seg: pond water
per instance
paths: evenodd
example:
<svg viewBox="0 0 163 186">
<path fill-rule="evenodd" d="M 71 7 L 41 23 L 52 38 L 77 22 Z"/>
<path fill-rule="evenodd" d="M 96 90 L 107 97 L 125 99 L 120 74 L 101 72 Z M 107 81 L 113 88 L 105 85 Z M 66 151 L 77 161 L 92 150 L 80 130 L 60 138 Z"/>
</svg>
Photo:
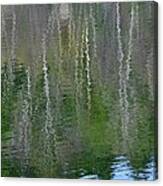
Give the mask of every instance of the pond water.
<svg viewBox="0 0 163 186">
<path fill-rule="evenodd" d="M 145 167 L 137 171 L 132 168 L 132 167 L 129 160 L 124 156 L 120 155 L 122 156 L 117 156 L 112 163 L 113 164 L 109 167 L 111 170 L 111 179 L 114 180 L 146 180 L 150 181 L 156 179 L 156 165 L 152 156 L 149 161 L 145 166 Z M 93 175 L 89 174 L 91 175 L 85 175 L 79 178 L 82 179 L 92 179 L 99 180 L 100 178 L 99 176 L 95 174 L 96 175 L 91 174 Z M 108 173 L 109 175 L 109 170 Z"/>
<path fill-rule="evenodd" d="M 157 176 L 157 131 L 156 96 L 157 88 L 154 83 L 157 79 L 155 69 L 156 53 L 154 49 L 155 43 L 155 22 L 156 10 L 154 2 L 136 2 L 132 3 L 110 3 L 35 5 L 2 5 L 2 55 L 1 80 L 2 90 L 1 94 L 2 120 L 2 176 L 9 177 L 31 177 L 85 179 L 140 180 L 155 180 Z"/>
</svg>

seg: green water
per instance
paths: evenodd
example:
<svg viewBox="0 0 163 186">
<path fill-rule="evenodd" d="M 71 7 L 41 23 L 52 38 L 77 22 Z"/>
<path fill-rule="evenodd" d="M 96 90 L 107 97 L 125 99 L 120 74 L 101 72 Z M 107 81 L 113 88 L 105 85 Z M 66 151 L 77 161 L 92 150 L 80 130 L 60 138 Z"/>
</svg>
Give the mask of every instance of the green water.
<svg viewBox="0 0 163 186">
<path fill-rule="evenodd" d="M 157 58 L 155 48 L 156 40 L 155 31 L 156 5 L 152 2 L 136 2 L 132 3 L 104 3 L 82 4 L 26 5 L 2 5 L 2 37 L 1 81 L 2 133 L 2 177 L 38 177 L 61 178 L 104 179 L 153 180 L 157 178 L 157 142 L 156 138 L 157 118 L 155 110 L 157 105 L 156 68 L 155 62 Z"/>
</svg>

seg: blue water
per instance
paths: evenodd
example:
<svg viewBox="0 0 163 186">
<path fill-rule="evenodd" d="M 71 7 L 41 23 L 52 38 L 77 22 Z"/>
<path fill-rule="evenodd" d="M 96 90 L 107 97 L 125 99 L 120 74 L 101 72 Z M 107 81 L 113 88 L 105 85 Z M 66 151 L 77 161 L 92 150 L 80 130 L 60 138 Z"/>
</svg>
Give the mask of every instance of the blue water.
<svg viewBox="0 0 163 186">
<path fill-rule="evenodd" d="M 134 169 L 131 165 L 130 161 L 125 156 L 121 155 L 116 157 L 115 157 L 113 162 L 112 163 L 111 167 L 108 168 L 111 169 L 111 179 L 114 180 L 146 180 L 151 181 L 156 179 L 156 165 L 152 156 L 149 161 L 145 166 L 144 168 L 139 170 L 139 171 L 134 170 Z M 80 178 L 81 179 L 93 179 L 97 180 L 101 178 L 96 174 L 88 174 L 90 175 L 85 175 Z"/>
</svg>

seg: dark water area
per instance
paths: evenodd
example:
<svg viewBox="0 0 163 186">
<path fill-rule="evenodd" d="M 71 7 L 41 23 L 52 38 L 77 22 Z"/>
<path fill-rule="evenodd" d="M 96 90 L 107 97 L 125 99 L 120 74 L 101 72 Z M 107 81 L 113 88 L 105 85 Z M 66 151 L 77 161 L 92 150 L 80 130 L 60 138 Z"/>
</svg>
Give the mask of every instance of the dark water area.
<svg viewBox="0 0 163 186">
<path fill-rule="evenodd" d="M 131 3 L 110 3 L 31 5 L 3 5 L 1 15 L 2 32 L 1 37 L 2 42 L 1 73 L 1 104 L 2 112 L 1 141 L 2 177 L 33 177 L 56 178 L 120 180 L 153 180 L 157 179 L 157 95 L 157 74 L 156 70 L 157 54 L 156 42 L 157 34 L 155 29 L 157 25 L 157 5 L 153 2 L 135 2 Z"/>
</svg>

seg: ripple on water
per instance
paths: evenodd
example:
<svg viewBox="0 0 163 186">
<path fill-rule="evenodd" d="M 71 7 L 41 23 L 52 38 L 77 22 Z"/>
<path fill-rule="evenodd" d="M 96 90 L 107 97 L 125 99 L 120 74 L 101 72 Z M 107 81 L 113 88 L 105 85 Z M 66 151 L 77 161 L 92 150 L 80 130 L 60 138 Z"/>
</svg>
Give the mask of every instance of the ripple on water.
<svg viewBox="0 0 163 186">
<path fill-rule="evenodd" d="M 112 171 L 111 176 L 113 180 L 146 180 L 150 181 L 155 179 L 156 168 L 154 160 L 154 158 L 151 158 L 144 168 L 136 172 L 131 165 L 129 160 L 124 156 L 119 156 L 115 158 L 114 161 L 111 166 Z"/>
<path fill-rule="evenodd" d="M 93 179 L 98 180 L 99 179 L 98 175 L 94 174 L 96 175 L 86 175 L 81 177 L 80 179 Z"/>
</svg>

